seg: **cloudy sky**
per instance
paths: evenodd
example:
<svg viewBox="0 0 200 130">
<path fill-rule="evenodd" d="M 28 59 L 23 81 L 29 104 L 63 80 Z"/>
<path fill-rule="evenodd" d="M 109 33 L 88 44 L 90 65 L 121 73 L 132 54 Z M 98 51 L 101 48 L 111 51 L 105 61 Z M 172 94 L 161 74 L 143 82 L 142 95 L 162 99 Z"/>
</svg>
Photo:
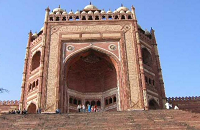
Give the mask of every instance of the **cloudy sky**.
<svg viewBox="0 0 200 130">
<path fill-rule="evenodd" d="M 91 0 L 92 4 L 96 6 L 100 9 L 105 9 L 106 11 L 110 9 L 113 11 L 122 5 L 122 4 L 130 9 L 132 4 L 136 9 L 136 13 L 138 21 L 142 28 L 150 30 L 151 26 L 155 30 L 159 51 L 166 92 L 167 97 L 176 96 L 200 96 L 200 84 L 199 86 L 200 78 L 200 21 L 200 0 L 153 0 L 149 1 L 145 0 Z M 0 100 L 20 100 L 23 65 L 24 67 L 25 50 L 28 38 L 28 33 L 31 29 L 32 32 L 39 31 L 43 25 L 45 12 L 45 8 L 49 6 L 51 10 L 55 8 L 59 5 L 68 12 L 72 9 L 73 11 L 82 10 L 85 6 L 89 4 L 90 0 L 78 0 L 74 1 L 64 0 L 36 0 L 32 1 L 24 0 L 0 0 L 0 67 L 0 88 L 5 88 L 9 90 L 9 93 L 0 94 Z"/>
</svg>

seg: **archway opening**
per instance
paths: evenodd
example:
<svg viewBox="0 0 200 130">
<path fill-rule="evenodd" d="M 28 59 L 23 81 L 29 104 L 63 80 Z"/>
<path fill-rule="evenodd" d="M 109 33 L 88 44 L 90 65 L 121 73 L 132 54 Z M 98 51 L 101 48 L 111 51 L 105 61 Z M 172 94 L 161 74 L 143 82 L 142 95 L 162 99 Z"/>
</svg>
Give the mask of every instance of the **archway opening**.
<svg viewBox="0 0 200 130">
<path fill-rule="evenodd" d="M 159 105 L 157 103 L 154 99 L 151 99 L 149 102 L 149 108 L 150 110 L 154 110 L 159 109 Z"/>
<path fill-rule="evenodd" d="M 38 52 L 36 52 L 32 58 L 32 63 L 31 64 L 32 68 L 31 69 L 32 71 L 39 67 L 40 65 L 40 58 L 41 54 L 39 50 Z"/>
<path fill-rule="evenodd" d="M 101 109 L 103 109 L 108 106 L 102 106 L 101 103 L 106 98 L 112 96 L 111 93 L 113 94 L 114 93 L 116 98 L 117 96 L 117 73 L 115 68 L 116 64 L 111 57 L 106 54 L 103 53 L 92 49 L 89 49 L 76 55 L 68 60 L 65 65 L 65 82 L 67 89 L 68 87 L 67 92 L 69 96 L 69 97 L 72 96 L 82 100 L 82 104 L 86 104 L 85 105 L 89 104 L 93 106 L 95 105 L 101 107 Z M 116 101 L 115 103 L 111 104 L 115 106 L 115 107 L 111 107 L 116 109 L 116 106 Z M 71 104 L 69 104 L 69 108 L 70 110 L 72 108 Z M 72 101 L 69 99 L 70 103 Z"/>
<path fill-rule="evenodd" d="M 33 103 L 31 103 L 28 108 L 27 110 L 29 112 L 27 113 L 34 114 L 36 113 L 36 105 Z"/>
<path fill-rule="evenodd" d="M 146 65 L 151 67 L 152 65 L 152 58 L 150 53 L 146 48 L 142 48 L 142 53 L 143 63 Z"/>
</svg>

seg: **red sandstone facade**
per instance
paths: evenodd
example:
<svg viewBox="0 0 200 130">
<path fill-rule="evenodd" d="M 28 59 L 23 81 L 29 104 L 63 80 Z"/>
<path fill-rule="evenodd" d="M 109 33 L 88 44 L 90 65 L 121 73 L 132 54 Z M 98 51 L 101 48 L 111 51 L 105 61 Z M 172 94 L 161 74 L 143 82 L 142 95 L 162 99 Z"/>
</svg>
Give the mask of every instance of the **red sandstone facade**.
<svg viewBox="0 0 200 130">
<path fill-rule="evenodd" d="M 68 13 L 59 7 L 55 9 L 50 13 L 49 7 L 46 10 L 44 26 L 39 33 L 35 34 L 29 33 L 29 38 L 27 46 L 25 62 L 23 74 L 22 89 L 20 104 L 21 109 L 25 108 L 34 113 L 36 109 L 41 108 L 43 112 L 54 112 L 58 107 L 64 113 L 76 111 L 77 104 L 86 104 L 96 105 L 103 111 L 119 111 L 141 109 L 154 109 L 158 108 L 162 109 L 165 102 L 165 92 L 156 40 L 154 30 L 149 31 L 145 31 L 138 25 L 135 13 L 135 8 L 132 6 L 131 10 L 123 6 L 119 8 L 114 12 L 101 10 L 90 4 L 80 11 L 73 13 L 72 11 Z"/>
</svg>

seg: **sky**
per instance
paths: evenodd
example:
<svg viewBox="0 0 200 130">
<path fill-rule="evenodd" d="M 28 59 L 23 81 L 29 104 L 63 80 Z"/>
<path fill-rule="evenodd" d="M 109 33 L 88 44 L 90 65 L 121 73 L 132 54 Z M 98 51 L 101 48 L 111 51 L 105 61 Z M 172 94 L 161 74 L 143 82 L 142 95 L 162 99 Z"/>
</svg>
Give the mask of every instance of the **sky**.
<svg viewBox="0 0 200 130">
<path fill-rule="evenodd" d="M 125 6 L 131 9 L 131 5 L 135 6 L 138 23 L 144 29 L 150 30 L 151 26 L 155 31 L 158 46 L 166 93 L 166 97 L 193 96 L 200 96 L 199 92 L 200 88 L 200 45 L 200 0 L 147 0 L 91 0 L 92 4 L 101 9 L 109 10 L 110 9 L 113 11 L 123 4 Z M 48 6 L 51 10 L 58 7 L 59 5 L 68 12 L 72 9 L 75 13 L 76 10 L 81 10 L 90 3 L 90 0 L 78 0 L 74 1 L 64 0 L 36 0 L 32 1 L 26 0 L 0 0 L 0 67 L 0 87 L 9 90 L 9 93 L 0 93 L 0 100 L 20 100 L 22 77 L 26 47 L 28 39 L 28 34 L 30 30 L 39 32 L 44 23 L 45 10 Z"/>
</svg>

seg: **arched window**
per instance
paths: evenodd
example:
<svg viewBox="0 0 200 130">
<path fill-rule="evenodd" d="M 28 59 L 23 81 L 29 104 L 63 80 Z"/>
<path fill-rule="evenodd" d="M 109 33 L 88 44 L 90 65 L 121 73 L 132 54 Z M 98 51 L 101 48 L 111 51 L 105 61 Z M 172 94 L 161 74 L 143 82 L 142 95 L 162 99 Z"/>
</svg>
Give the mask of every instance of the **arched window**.
<svg viewBox="0 0 200 130">
<path fill-rule="evenodd" d="M 149 109 L 153 109 L 154 110 L 159 108 L 159 106 L 155 100 L 154 99 L 150 99 L 152 100 L 149 100 Z"/>
<path fill-rule="evenodd" d="M 78 104 L 81 105 L 81 100 L 78 100 Z"/>
<path fill-rule="evenodd" d="M 36 86 L 38 86 L 38 80 L 36 80 Z"/>
<path fill-rule="evenodd" d="M 77 99 L 75 98 L 73 102 L 73 104 L 77 105 Z"/>
<path fill-rule="evenodd" d="M 131 15 L 128 15 L 128 19 L 132 19 Z"/>
<path fill-rule="evenodd" d="M 125 19 L 125 16 L 123 15 L 122 14 L 121 19 Z"/>
<path fill-rule="evenodd" d="M 87 106 L 87 105 L 91 103 L 88 101 L 86 101 L 85 105 Z"/>
<path fill-rule="evenodd" d="M 102 20 L 106 20 L 106 18 L 104 14 L 102 17 Z"/>
<path fill-rule="evenodd" d="M 99 20 L 99 16 L 95 16 L 95 20 Z"/>
<path fill-rule="evenodd" d="M 101 103 L 98 99 L 97 104 L 97 106 L 101 106 Z"/>
<path fill-rule="evenodd" d="M 32 84 L 30 84 L 28 90 L 29 92 L 32 88 Z"/>
<path fill-rule="evenodd" d="M 88 20 L 93 20 L 92 16 L 89 16 Z"/>
<path fill-rule="evenodd" d="M 69 102 L 71 105 L 73 103 L 73 99 L 74 98 L 70 97 Z"/>
<path fill-rule="evenodd" d="M 108 105 L 108 99 L 105 100 L 105 105 Z"/>
<path fill-rule="evenodd" d="M 95 101 L 91 101 L 91 106 L 94 106 L 95 105 Z"/>
<path fill-rule="evenodd" d="M 31 63 L 32 67 L 31 70 L 33 71 L 34 70 L 40 66 L 40 58 L 41 54 L 39 50 L 38 52 L 36 52 L 32 58 L 32 65 Z"/>
<path fill-rule="evenodd" d="M 62 21 L 66 21 L 66 17 L 63 17 Z"/>
<path fill-rule="evenodd" d="M 108 17 L 109 20 L 112 20 L 112 16 L 110 14 Z"/>
<path fill-rule="evenodd" d="M 115 19 L 118 19 L 118 15 L 117 16 L 116 14 Z"/>
<path fill-rule="evenodd" d="M 112 104 L 113 102 L 111 96 L 109 99 L 109 104 Z"/>
<path fill-rule="evenodd" d="M 82 16 L 82 20 L 86 20 L 86 17 L 84 16 Z"/>
<path fill-rule="evenodd" d="M 53 17 L 50 17 L 50 21 L 53 21 Z"/>
<path fill-rule="evenodd" d="M 79 21 L 79 16 L 76 16 L 76 20 Z"/>
<path fill-rule="evenodd" d="M 59 21 L 61 19 L 58 17 L 56 17 L 56 21 Z"/>
<path fill-rule="evenodd" d="M 114 102 L 116 102 L 116 96 L 114 96 L 113 101 Z"/>
<path fill-rule="evenodd" d="M 152 60 L 150 52 L 145 48 L 142 48 L 142 53 L 143 63 L 149 66 L 153 65 L 152 64 Z"/>
<path fill-rule="evenodd" d="M 35 88 L 35 82 L 34 80 L 32 87 L 32 89 Z"/>
<path fill-rule="evenodd" d="M 71 15 L 69 18 L 69 21 L 72 21 L 73 19 Z"/>
</svg>

